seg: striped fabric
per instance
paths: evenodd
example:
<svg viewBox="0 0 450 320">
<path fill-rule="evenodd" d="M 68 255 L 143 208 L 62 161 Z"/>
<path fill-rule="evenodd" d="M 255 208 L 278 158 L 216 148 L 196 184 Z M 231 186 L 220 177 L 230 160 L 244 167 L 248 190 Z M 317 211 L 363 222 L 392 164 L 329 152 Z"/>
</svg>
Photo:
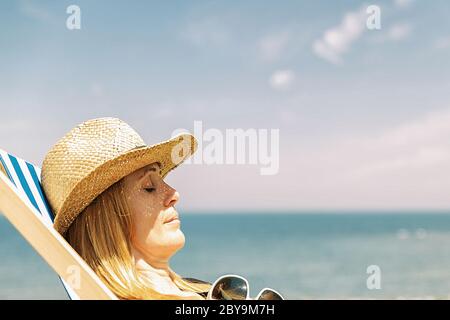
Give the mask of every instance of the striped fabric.
<svg viewBox="0 0 450 320">
<path fill-rule="evenodd" d="M 3 167 L 4 170 L 11 181 L 17 187 L 17 192 L 24 196 L 25 199 L 28 199 L 31 204 L 36 210 L 35 212 L 49 228 L 53 227 L 54 216 L 43 193 L 40 182 L 40 175 L 41 171 L 40 168 L 35 166 L 0 149 L 0 163 Z M 70 299 L 75 300 L 80 300 L 76 294 L 61 277 L 60 279 Z"/>
</svg>

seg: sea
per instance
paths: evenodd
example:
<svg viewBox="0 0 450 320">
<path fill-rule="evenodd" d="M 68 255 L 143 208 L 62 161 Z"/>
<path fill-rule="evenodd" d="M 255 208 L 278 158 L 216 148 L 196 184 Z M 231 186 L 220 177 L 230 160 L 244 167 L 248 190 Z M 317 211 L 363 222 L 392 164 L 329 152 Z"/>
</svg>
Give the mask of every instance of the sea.
<svg viewBox="0 0 450 320">
<path fill-rule="evenodd" d="M 363 212 L 283 212 L 277 213 L 245 212 L 218 212 L 186 213 L 180 212 L 181 226 L 186 238 L 186 245 L 172 257 L 170 264 L 173 270 L 184 277 L 191 277 L 212 282 L 222 275 L 233 274 L 245 277 L 249 282 L 251 296 L 255 296 L 263 288 L 267 287 L 275 289 L 288 299 L 450 299 L 450 212 Z M 68 299 L 59 278 L 5 218 L 0 216 L 0 299 Z"/>
</svg>

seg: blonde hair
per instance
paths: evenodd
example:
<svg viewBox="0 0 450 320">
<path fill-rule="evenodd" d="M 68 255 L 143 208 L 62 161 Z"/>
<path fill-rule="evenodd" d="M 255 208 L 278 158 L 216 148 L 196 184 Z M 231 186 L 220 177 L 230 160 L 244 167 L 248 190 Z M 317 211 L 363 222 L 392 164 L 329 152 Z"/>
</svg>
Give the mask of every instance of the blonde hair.
<svg viewBox="0 0 450 320">
<path fill-rule="evenodd" d="M 148 279 L 140 275 L 135 266 L 131 252 L 132 219 L 124 192 L 123 179 L 110 187 L 94 200 L 74 221 L 66 233 L 67 240 L 107 286 L 114 292 L 119 299 L 184 299 L 180 296 L 163 294 L 155 290 Z M 204 283 L 198 283 L 184 279 L 170 269 L 170 276 L 174 282 L 181 290 L 196 293 L 209 291 L 210 284 Z"/>
</svg>

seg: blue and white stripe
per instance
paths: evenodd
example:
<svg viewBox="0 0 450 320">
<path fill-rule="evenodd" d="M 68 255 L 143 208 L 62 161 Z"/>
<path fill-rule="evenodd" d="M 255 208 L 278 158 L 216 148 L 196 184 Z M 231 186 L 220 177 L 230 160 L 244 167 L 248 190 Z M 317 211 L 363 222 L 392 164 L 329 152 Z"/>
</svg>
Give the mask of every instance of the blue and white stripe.
<svg viewBox="0 0 450 320">
<path fill-rule="evenodd" d="M 47 227 L 53 228 L 53 224 L 54 216 L 49 206 L 42 189 L 40 182 L 40 175 L 41 171 L 40 168 L 35 166 L 0 149 L 0 162 L 3 166 L 10 180 L 16 187 L 17 192 L 23 196 L 22 198 L 27 199 L 36 210 L 35 212 L 42 220 Z M 79 300 L 79 298 L 76 294 L 61 277 L 60 278 L 69 297 L 73 300 Z"/>
</svg>

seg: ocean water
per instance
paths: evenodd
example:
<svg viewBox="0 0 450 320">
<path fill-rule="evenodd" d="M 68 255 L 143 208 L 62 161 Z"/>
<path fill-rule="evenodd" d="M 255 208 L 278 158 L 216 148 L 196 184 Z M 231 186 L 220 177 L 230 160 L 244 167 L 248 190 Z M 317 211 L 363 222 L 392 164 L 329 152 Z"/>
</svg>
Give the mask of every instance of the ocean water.
<svg viewBox="0 0 450 320">
<path fill-rule="evenodd" d="M 440 213 L 374 213 L 248 214 L 184 214 L 180 212 L 183 231 L 186 237 L 186 246 L 172 258 L 171 266 L 179 275 L 211 281 L 224 274 L 238 274 L 249 279 L 251 295 L 255 295 L 264 287 L 271 287 L 282 293 L 287 299 L 445 299 L 450 298 L 450 214 Z M 66 299 L 66 295 L 56 275 L 15 230 L 5 218 L 0 217 L 0 299 Z M 367 268 L 375 264 L 379 269 L 380 289 L 367 288 Z"/>
</svg>

